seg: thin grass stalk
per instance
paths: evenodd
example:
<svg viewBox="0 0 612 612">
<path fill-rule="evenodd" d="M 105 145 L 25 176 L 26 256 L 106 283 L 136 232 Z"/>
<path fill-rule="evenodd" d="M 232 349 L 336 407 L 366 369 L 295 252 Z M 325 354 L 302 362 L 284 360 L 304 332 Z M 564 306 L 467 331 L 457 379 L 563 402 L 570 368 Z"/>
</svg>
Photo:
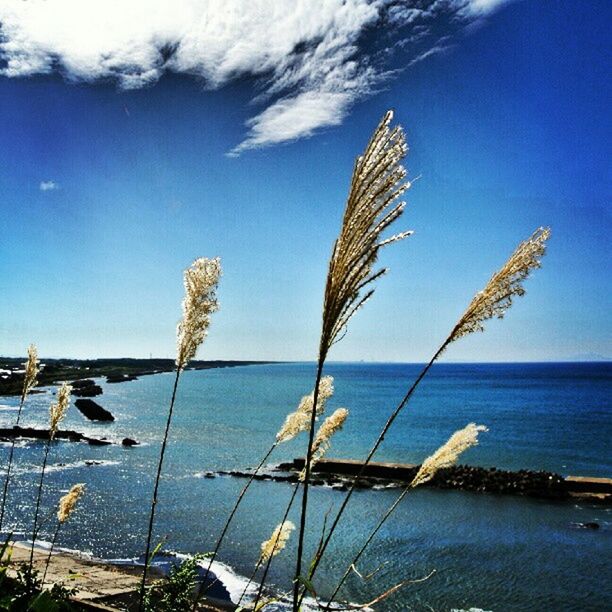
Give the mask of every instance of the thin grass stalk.
<svg viewBox="0 0 612 612">
<path fill-rule="evenodd" d="M 311 418 L 304 476 L 298 545 L 294 587 L 293 592 L 293 606 L 294 612 L 298 611 L 298 602 L 300 587 L 299 579 L 301 575 L 302 567 L 302 560 L 304 540 L 306 525 L 306 518 L 308 498 L 308 493 L 311 468 L 317 411 L 316 411 L 319 392 L 319 383 L 321 378 L 325 358 L 325 354 L 322 350 L 318 362 L 314 388 L 313 403 L 313 408 Z"/>
<path fill-rule="evenodd" d="M 448 343 L 447 340 L 438 350 L 427 365 L 423 368 L 418 377 L 400 403 L 388 419 L 379 436 L 362 465 L 358 473 L 355 477 L 336 515 L 319 553 L 310 570 L 308 578 L 311 580 L 315 572 L 337 526 L 343 513 L 347 506 L 352 495 L 363 477 L 366 467 L 369 463 L 383 441 L 388 431 L 393 424 L 395 420 L 414 392 L 433 364 L 445 349 Z M 300 605 L 303 598 L 303 594 L 300 600 Z"/>
<path fill-rule="evenodd" d="M 30 344 L 28 348 L 28 359 L 25 363 L 24 381 L 16 420 L 15 427 L 19 426 L 22 410 L 27 396 L 29 392 L 37 383 L 36 379 L 39 372 L 39 360 L 36 345 Z M 13 437 L 9 453 L 9 458 L 4 482 L 2 499 L 0 511 L 0 532 L 2 529 L 8 491 L 16 439 Z"/>
<path fill-rule="evenodd" d="M 54 547 L 56 543 L 59 531 L 62 523 L 58 521 L 52 540 L 50 549 L 46 560 L 44 572 L 41 585 L 44 585 L 50 562 Z"/>
<path fill-rule="evenodd" d="M 258 591 L 255 601 L 253 605 L 253 609 L 256 610 L 259 602 L 261 598 L 269 570 L 272 562 L 273 556 L 270 556 L 267 560 Z M 288 504 L 284 515 L 281 521 L 281 525 L 286 522 L 298 490 L 300 486 L 300 482 L 298 481 Z"/>
<path fill-rule="evenodd" d="M 239 606 L 245 596 L 249 586 L 253 581 L 257 572 L 261 566 L 264 558 L 260 555 L 253 571 L 236 605 Z M 267 560 L 264 572 L 253 608 L 255 609 L 264 587 L 266 578 L 273 558 L 271 555 Z M 282 524 L 286 522 L 294 500 L 301 483 L 298 481 L 285 510 L 281 523 Z M 280 533 L 279 534 L 273 546 L 276 547 Z"/>
<path fill-rule="evenodd" d="M 36 538 L 38 534 L 37 529 L 38 518 L 40 507 L 44 478 L 52 438 L 52 434 L 50 433 L 49 437 L 45 444 L 45 449 L 40 479 L 38 487 L 37 498 L 34 517 L 32 540 L 29 561 L 29 570 L 31 575 L 33 567 L 33 558 Z"/>
<path fill-rule="evenodd" d="M 258 570 L 261 566 L 262 562 L 262 557 L 260 556 L 250 577 L 246 585 L 243 590 L 241 595 L 236 605 L 240 610 L 240 605 L 245 596 L 248 589 L 251 584 L 254 580 Z"/>
<path fill-rule="evenodd" d="M 202 588 L 210 572 L 213 563 L 217 556 L 218 552 L 231 523 L 246 493 L 260 470 L 278 445 L 276 441 L 270 448 L 264 456 L 249 478 L 246 484 L 241 491 L 228 517 L 212 553 L 203 578 L 199 585 L 192 609 L 195 611 L 202 594 Z M 209 590 L 205 589 L 204 593 Z"/>
<path fill-rule="evenodd" d="M 57 538 L 61 526 L 70 516 L 74 511 L 77 504 L 85 489 L 83 482 L 72 486 L 66 495 L 62 496 L 59 501 L 57 513 L 57 526 L 55 530 L 50 549 L 47 558 L 42 582 L 44 583 L 48 570 L 51 557 Z"/>
<path fill-rule="evenodd" d="M 318 399 L 316 411 L 314 405 L 314 391 L 309 395 L 303 396 L 296 410 L 288 414 L 276 435 L 276 440 L 262 459 L 242 490 L 236 502 L 219 540 L 222 540 L 237 509 L 248 488 L 252 483 L 255 477 L 270 455 L 279 444 L 289 441 L 307 429 L 310 424 L 312 411 L 319 414 L 323 413 L 326 404 L 333 393 L 333 378 L 328 376 L 320 378 Z M 210 562 L 204 577 L 198 588 L 198 593 L 193 603 L 192 610 L 195 611 L 202 594 L 202 587 L 208 575 L 212 562 Z M 286 511 L 288 513 L 295 496 L 295 491 Z M 204 593 L 215 584 L 216 580 L 204 589 Z M 221 542 L 218 541 L 213 558 L 218 551 Z M 252 578 L 247 584 L 247 589 L 251 582 Z"/>
<path fill-rule="evenodd" d="M 461 453 L 478 444 L 478 434 L 482 431 L 487 431 L 486 427 L 471 423 L 464 428 L 455 432 L 435 453 L 424 460 L 413 479 L 405 488 L 378 523 L 350 564 L 333 592 L 325 609 L 329 610 L 334 599 L 350 573 L 351 568 L 355 566 L 380 529 L 395 510 L 410 490 L 430 481 L 440 469 L 454 465 Z"/>
<path fill-rule="evenodd" d="M 158 501 L 158 491 L 165 453 L 175 402 L 179 379 L 180 378 L 181 368 L 177 367 L 169 409 L 158 464 L 153 494 L 151 504 L 144 561 L 144 565 L 139 594 L 139 611 L 143 610 L 146 582 L 149 565 L 149 557 L 151 549 L 151 542 L 154 523 L 156 506 Z"/>
<path fill-rule="evenodd" d="M 13 438 L 10 448 L 6 474 L 4 482 L 1 507 L 0 512 L 0 532 L 2 529 L 5 511 L 5 506 L 8 493 L 9 484 L 13 460 L 14 450 L 16 442 L 16 438 Z M 15 427 L 19 426 L 22 411 L 25 400 L 25 393 L 22 393 L 15 425 Z"/>
<path fill-rule="evenodd" d="M 380 248 L 407 237 L 412 232 L 402 232 L 384 240 L 380 240 L 381 234 L 402 215 L 406 203 L 395 204 L 396 200 L 409 186 L 408 182 L 404 183 L 406 172 L 400 163 L 407 150 L 403 129 L 399 126 L 389 129 L 394 112 L 388 111 L 375 130 L 363 154 L 356 158 L 340 232 L 334 244 L 329 264 L 324 295 L 323 314 L 317 366 L 317 381 L 320 377 L 326 357 L 332 345 L 341 340 L 352 317 L 374 294 L 373 283 L 385 273 L 387 269 L 373 270 Z M 307 512 L 309 483 L 310 479 L 315 418 L 313 413 L 307 451 L 296 566 L 293 591 L 293 611 L 298 612 L 300 596 L 300 583 Z"/>
<path fill-rule="evenodd" d="M 540 258 L 545 254 L 547 241 L 550 236 L 550 229 L 540 227 L 526 240 L 521 242 L 500 270 L 493 275 L 483 290 L 476 294 L 447 338 L 421 372 L 400 403 L 388 419 L 376 442 L 369 453 L 346 496 L 333 522 L 320 554 L 313 563 L 308 578 L 312 579 L 342 515 L 357 485 L 363 476 L 365 470 L 393 423 L 433 364 L 450 344 L 465 336 L 478 331 L 484 331 L 484 323 L 491 318 L 502 318 L 513 302 L 513 297 L 525 295 L 522 282 L 528 277 L 532 270 L 541 267 Z M 293 605 L 295 612 L 303 599 L 303 592 L 297 605 Z"/>
</svg>

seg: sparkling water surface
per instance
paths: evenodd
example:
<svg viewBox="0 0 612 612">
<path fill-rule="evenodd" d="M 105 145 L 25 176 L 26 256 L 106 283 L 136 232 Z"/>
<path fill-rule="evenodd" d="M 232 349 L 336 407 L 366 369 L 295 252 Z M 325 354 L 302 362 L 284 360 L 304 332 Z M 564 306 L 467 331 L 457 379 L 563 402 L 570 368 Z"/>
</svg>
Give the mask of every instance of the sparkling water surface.
<svg viewBox="0 0 612 612">
<path fill-rule="evenodd" d="M 341 596 L 363 603 L 403 580 L 420 578 L 436 570 L 429 580 L 408 585 L 377 608 L 381 610 L 606 610 L 612 607 L 610 556 L 611 550 L 610 507 L 423 488 L 412 492 L 388 521 L 358 566 L 362 575 L 380 569 L 369 581 L 354 575 L 348 580 Z M 610 398 L 612 371 L 611 364 L 436 364 L 390 432 L 375 459 L 417 464 L 457 430 L 471 421 L 488 426 L 479 446 L 463 455 L 463 463 L 510 469 L 546 469 L 564 474 L 612 477 Z M 254 467 L 267 450 L 285 417 L 313 386 L 314 364 L 279 364 L 185 372 L 182 376 L 160 492 L 155 539 L 171 550 L 183 553 L 210 551 L 244 480 L 226 477 L 204 478 L 205 471 Z M 63 428 L 120 441 L 126 435 L 144 443 L 137 448 L 99 447 L 59 441 L 51 449 L 43 514 L 51 516 L 57 499 L 75 482 L 86 482 L 88 491 L 78 512 L 60 533 L 59 545 L 111 559 L 135 558 L 142 554 L 152 482 L 174 375 L 161 374 L 118 385 L 100 381 L 105 393 L 95 399 L 117 418 L 112 424 L 90 423 L 72 406 Z M 363 459 L 388 416 L 422 368 L 415 364 L 331 364 L 325 372 L 335 377 L 335 393 L 327 408 L 347 407 L 351 412 L 344 430 L 336 436 L 328 456 Z M 292 489 L 287 483 L 255 482 L 247 495 L 219 556 L 239 577 L 250 574 L 262 543 L 281 519 Z M 355 552 L 399 491 L 357 491 L 314 581 L 320 596 L 329 595 Z M 44 443 L 26 440 L 17 444 L 8 524 L 18 532 L 30 532 L 35 489 Z M 307 554 L 312 555 L 326 515 L 341 503 L 343 492 L 319 487 L 312 489 Z M 269 580 L 281 589 L 289 589 L 295 560 L 295 538 L 272 566 Z M 29 397 L 22 418 L 22 425 L 44 426 L 52 396 L 50 391 Z M 305 436 L 279 447 L 269 461 L 274 463 L 304 454 Z M 0 398 L 0 424 L 6 427 L 14 422 L 18 398 Z M 598 522 L 600 530 L 578 529 L 575 523 Z M 40 537 L 49 539 L 54 525 L 50 517 Z M 4 466 L 9 446 L 0 446 Z M 290 518 L 299 522 L 297 503 Z"/>
</svg>

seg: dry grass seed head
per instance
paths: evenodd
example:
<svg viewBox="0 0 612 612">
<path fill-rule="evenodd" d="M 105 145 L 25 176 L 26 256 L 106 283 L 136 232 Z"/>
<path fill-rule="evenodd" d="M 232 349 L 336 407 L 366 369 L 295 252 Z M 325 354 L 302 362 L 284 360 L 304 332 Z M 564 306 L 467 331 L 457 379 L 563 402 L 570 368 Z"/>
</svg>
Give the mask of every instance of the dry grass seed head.
<svg viewBox="0 0 612 612">
<path fill-rule="evenodd" d="M 348 416 L 349 412 L 346 408 L 339 408 L 331 415 L 327 417 L 317 432 L 312 448 L 312 457 L 310 467 L 311 471 L 315 463 L 323 457 L 330 447 L 331 443 L 331 439 L 343 426 Z M 306 471 L 305 467 L 300 474 L 300 480 L 304 480 Z"/>
<path fill-rule="evenodd" d="M 77 503 L 84 492 L 86 484 L 80 483 L 74 485 L 67 494 L 60 499 L 57 515 L 58 521 L 63 524 L 69 517 L 75 508 Z"/>
<path fill-rule="evenodd" d="M 70 394 L 72 390 L 72 386 L 64 382 L 57 392 L 57 401 L 50 406 L 50 436 L 53 440 L 58 429 L 60 423 L 64 418 L 69 406 L 70 400 Z"/>
<path fill-rule="evenodd" d="M 36 345 L 30 344 L 28 348 L 28 357 L 27 361 L 24 365 L 25 367 L 25 371 L 23 389 L 23 396 L 24 398 L 37 383 L 37 376 L 39 372 L 39 362 Z"/>
<path fill-rule="evenodd" d="M 339 340 L 351 317 L 373 294 L 372 283 L 385 273 L 385 269 L 373 270 L 380 248 L 407 236 L 412 232 L 403 232 L 381 241 L 380 234 L 403 214 L 405 203 L 396 201 L 409 186 L 404 180 L 407 173 L 400 163 L 407 150 L 404 133 L 401 127 L 389 127 L 394 114 L 390 110 L 383 118 L 374 133 L 363 154 L 356 159 L 340 234 L 335 243 L 329 265 L 323 311 L 323 324 L 320 349 L 320 358 L 324 358 L 332 344 Z"/>
<path fill-rule="evenodd" d="M 432 479 L 438 470 L 444 468 L 454 465 L 461 454 L 468 449 L 478 444 L 478 436 L 479 432 L 487 431 L 486 426 L 470 423 L 464 428 L 454 433 L 445 444 L 423 462 L 420 468 L 410 486 L 415 487 L 425 483 Z"/>
<path fill-rule="evenodd" d="M 311 423 L 314 400 L 314 391 L 302 398 L 296 410 L 287 416 L 283 425 L 276 435 L 276 440 L 280 443 L 288 441 L 292 439 L 302 431 L 309 431 Z M 324 411 L 327 402 L 334 392 L 333 381 L 333 377 L 326 376 L 320 379 L 316 411 L 317 415 L 321 415 Z"/>
<path fill-rule="evenodd" d="M 291 521 L 284 521 L 275 528 L 269 540 L 264 541 L 261 545 L 261 562 L 265 562 L 270 558 L 280 553 L 285 547 L 295 526 Z"/>
<path fill-rule="evenodd" d="M 530 237 L 519 245 L 505 264 L 490 280 L 484 289 L 475 295 L 465 312 L 449 337 L 448 343 L 452 342 L 471 333 L 484 330 L 484 322 L 494 317 L 502 318 L 511 305 L 514 297 L 524 295 L 525 291 L 522 284 L 532 270 L 541 267 L 540 259 L 545 254 L 546 242 L 550 235 L 550 228 L 538 228 Z"/>
<path fill-rule="evenodd" d="M 194 358 L 198 348 L 206 337 L 210 323 L 210 315 L 218 309 L 216 290 L 221 273 L 220 258 L 209 259 L 205 258 L 198 258 L 184 273 L 185 296 L 182 304 L 183 316 L 177 328 L 177 353 L 176 364 L 179 369 L 184 368 L 190 360 Z"/>
</svg>

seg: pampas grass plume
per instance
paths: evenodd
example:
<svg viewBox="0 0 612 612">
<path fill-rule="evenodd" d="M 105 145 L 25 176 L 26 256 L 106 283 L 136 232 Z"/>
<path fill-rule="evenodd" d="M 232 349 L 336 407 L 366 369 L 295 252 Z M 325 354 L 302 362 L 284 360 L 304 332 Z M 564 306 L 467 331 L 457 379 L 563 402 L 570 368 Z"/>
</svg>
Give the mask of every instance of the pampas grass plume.
<svg viewBox="0 0 612 612">
<path fill-rule="evenodd" d="M 541 267 L 540 259 L 545 254 L 546 242 L 550 236 L 550 229 L 540 227 L 530 237 L 519 245 L 505 264 L 498 272 L 494 274 L 485 288 L 475 295 L 465 312 L 450 335 L 448 342 L 452 342 L 462 337 L 477 331 L 484 331 L 484 322 L 494 317 L 501 318 L 510 307 L 515 296 L 522 296 L 526 293 L 522 283 L 534 269 Z"/>
<path fill-rule="evenodd" d="M 25 364 L 25 372 L 22 396 L 24 398 L 37 383 L 37 376 L 39 372 L 39 368 L 38 366 L 39 362 L 36 345 L 30 344 L 28 348 L 28 358 Z"/>
<path fill-rule="evenodd" d="M 387 269 L 373 270 L 380 248 L 409 236 L 413 232 L 402 232 L 384 240 L 380 240 L 381 233 L 402 215 L 406 203 L 396 201 L 410 185 L 405 179 L 406 172 L 400 163 L 407 150 L 404 132 L 400 126 L 389 128 L 394 112 L 388 111 L 380 122 L 363 154 L 356 159 L 340 234 L 334 245 L 329 265 L 324 301 L 322 330 L 320 348 L 320 359 L 324 359 L 331 345 L 340 339 L 350 319 L 373 294 L 374 289 L 369 288 L 374 281 L 385 273 Z"/>
<path fill-rule="evenodd" d="M 185 296 L 182 304 L 183 316 L 177 328 L 177 353 L 176 364 L 178 369 L 183 369 L 191 359 L 195 357 L 198 348 L 206 337 L 210 323 L 210 315 L 218 309 L 216 290 L 221 273 L 220 258 L 209 259 L 205 258 L 198 258 L 184 273 Z"/>
<path fill-rule="evenodd" d="M 464 428 L 454 433 L 445 444 L 423 462 L 420 468 L 410 486 L 415 487 L 423 484 L 431 480 L 438 470 L 454 465 L 461 454 L 468 449 L 478 444 L 478 434 L 488 429 L 484 426 L 471 423 Z"/>
<path fill-rule="evenodd" d="M 314 400 L 314 391 L 308 395 L 304 396 L 301 400 L 297 410 L 288 415 L 283 425 L 276 435 L 276 439 L 278 443 L 286 442 L 292 439 L 302 431 L 309 431 L 312 420 L 312 415 Z M 316 412 L 317 415 L 321 415 L 324 411 L 327 402 L 334 392 L 333 381 L 333 377 L 329 376 L 325 376 L 320 380 Z"/>
<path fill-rule="evenodd" d="M 295 526 L 291 521 L 284 521 L 276 527 L 269 540 L 264 541 L 261 545 L 261 557 L 260 561 L 264 562 L 280 553 L 285 547 Z"/>
<path fill-rule="evenodd" d="M 314 464 L 321 459 L 330 447 L 331 443 L 331 439 L 343 426 L 348 416 L 349 412 L 346 408 L 339 408 L 331 415 L 327 417 L 317 432 L 312 449 L 312 457 L 310 467 L 311 471 Z M 300 474 L 300 480 L 304 480 L 306 471 L 305 467 Z"/>
<path fill-rule="evenodd" d="M 64 418 L 70 403 L 70 394 L 72 390 L 72 386 L 64 382 L 59 389 L 57 395 L 57 402 L 51 405 L 50 410 L 50 438 L 53 439 L 56 433 L 60 423 Z"/>
<path fill-rule="evenodd" d="M 83 494 L 85 489 L 85 484 L 80 483 L 74 485 L 67 494 L 60 499 L 57 515 L 58 521 L 63 524 L 69 517 L 74 510 L 78 501 Z"/>
</svg>

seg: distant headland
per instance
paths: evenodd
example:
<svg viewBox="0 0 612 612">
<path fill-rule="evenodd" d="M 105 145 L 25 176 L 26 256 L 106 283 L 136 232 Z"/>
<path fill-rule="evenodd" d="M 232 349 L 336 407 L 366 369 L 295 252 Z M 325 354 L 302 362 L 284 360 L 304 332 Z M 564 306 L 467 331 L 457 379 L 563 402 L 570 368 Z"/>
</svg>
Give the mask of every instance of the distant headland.
<svg viewBox="0 0 612 612">
<path fill-rule="evenodd" d="M 83 387 L 84 379 L 105 377 L 108 383 L 116 383 L 134 380 L 142 376 L 173 371 L 176 367 L 173 359 L 165 359 L 104 358 L 100 359 L 46 359 L 42 360 L 37 387 L 43 387 L 66 381 L 70 382 L 82 381 L 77 387 Z M 8 396 L 21 394 L 23 383 L 23 358 L 0 357 L 0 395 Z M 207 361 L 194 360 L 189 363 L 188 370 L 197 370 L 278 363 L 270 361 L 218 360 Z"/>
</svg>

